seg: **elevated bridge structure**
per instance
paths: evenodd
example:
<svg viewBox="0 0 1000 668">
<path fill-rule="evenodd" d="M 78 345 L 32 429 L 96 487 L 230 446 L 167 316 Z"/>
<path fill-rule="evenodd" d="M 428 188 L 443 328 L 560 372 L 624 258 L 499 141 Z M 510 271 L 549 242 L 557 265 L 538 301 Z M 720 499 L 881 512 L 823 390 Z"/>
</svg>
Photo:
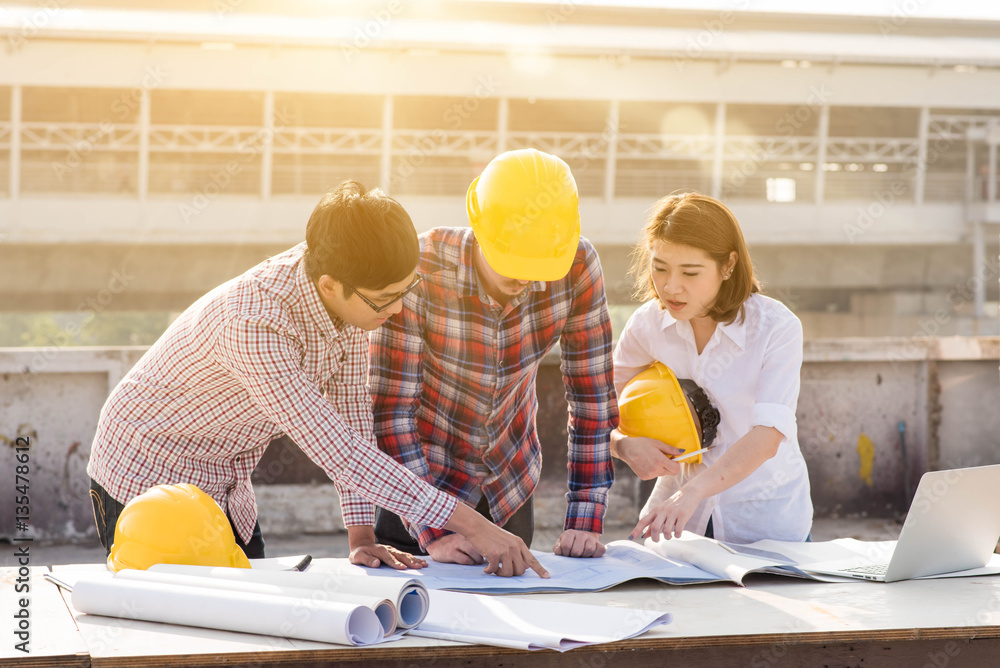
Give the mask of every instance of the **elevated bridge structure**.
<svg viewBox="0 0 1000 668">
<path fill-rule="evenodd" d="M 841 17 L 725 11 L 686 11 L 568 3 L 366 3 L 331 9 L 309 2 L 146 3 L 139 11 L 110 0 L 58 5 L 3 5 L 0 23 L 8 48 L 0 53 L 0 311 L 111 309 L 174 311 L 266 256 L 302 241 L 307 216 L 324 191 L 347 177 L 380 186 L 405 204 L 419 230 L 465 223 L 464 196 L 469 183 L 492 157 L 505 150 L 533 147 L 559 155 L 572 166 L 580 190 L 583 231 L 601 251 L 612 303 L 629 303 L 628 255 L 653 201 L 674 191 L 697 190 L 724 199 L 740 219 L 768 291 L 797 310 L 811 336 L 989 334 L 997 330 L 1000 98 L 1000 23 L 921 19 L 907 16 Z"/>
</svg>

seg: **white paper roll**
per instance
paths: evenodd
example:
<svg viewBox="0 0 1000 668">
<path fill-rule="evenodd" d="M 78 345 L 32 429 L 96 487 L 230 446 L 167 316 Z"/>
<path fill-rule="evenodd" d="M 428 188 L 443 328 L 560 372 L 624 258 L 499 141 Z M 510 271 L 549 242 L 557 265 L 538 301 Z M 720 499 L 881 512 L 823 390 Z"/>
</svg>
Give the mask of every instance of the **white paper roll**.
<svg viewBox="0 0 1000 668">
<path fill-rule="evenodd" d="M 398 629 L 407 629 L 418 625 L 427 615 L 430 599 L 425 585 L 414 579 L 398 577 L 361 577 L 327 573 L 262 570 L 166 564 L 150 566 L 150 572 L 170 573 L 218 579 L 293 587 L 339 594 L 351 594 L 395 600 Z"/>
<path fill-rule="evenodd" d="M 380 642 L 383 638 L 382 626 L 375 613 L 369 607 L 329 601 L 323 602 L 283 596 L 149 582 L 120 578 L 81 578 L 73 588 L 72 605 L 78 611 L 90 614 L 293 638 L 349 645 L 366 645 Z"/>
<path fill-rule="evenodd" d="M 397 613 L 395 601 L 385 598 L 338 593 L 332 594 L 305 588 L 195 576 L 145 570 L 123 569 L 115 574 L 115 578 L 175 585 L 282 596 L 312 600 L 320 602 L 330 600 L 342 603 L 365 606 L 373 610 L 382 626 L 384 635 L 389 637 L 397 631 Z"/>
</svg>

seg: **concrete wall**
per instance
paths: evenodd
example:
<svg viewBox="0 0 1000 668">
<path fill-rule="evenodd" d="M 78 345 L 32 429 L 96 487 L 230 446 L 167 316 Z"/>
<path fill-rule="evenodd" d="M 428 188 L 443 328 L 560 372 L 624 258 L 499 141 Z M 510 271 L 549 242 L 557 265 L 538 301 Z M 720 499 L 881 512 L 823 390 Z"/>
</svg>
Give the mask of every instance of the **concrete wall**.
<svg viewBox="0 0 1000 668">
<path fill-rule="evenodd" d="M 903 246 L 867 245 L 754 245 L 751 250 L 754 264 L 768 294 L 786 303 L 802 320 L 807 338 L 928 335 L 1000 335 L 997 309 L 1000 248 L 992 241 L 985 247 L 985 264 L 977 269 L 970 244 Z M 302 240 L 302 231 L 279 243 L 182 244 L 156 243 L 0 243 L 0 301 L 6 311 L 102 311 L 143 310 L 182 311 L 207 291 Z M 622 305 L 631 303 L 632 279 L 628 272 L 633 244 L 598 244 L 609 302 Z M 984 318 L 974 319 L 974 292 L 978 285 L 985 286 Z"/>
<path fill-rule="evenodd" d="M 892 516 L 905 510 L 922 471 L 1000 463 L 1000 373 L 1000 337 L 913 338 L 905 339 L 820 339 L 806 342 L 798 416 L 800 442 L 809 466 L 814 505 L 819 516 Z M 143 352 L 142 348 L 0 349 L 0 458 L 5 490 L 14 484 L 14 443 L 19 436 L 31 440 L 31 523 L 35 536 L 56 540 L 96 541 L 87 492 L 86 464 L 99 413 L 107 394 Z M 342 523 L 332 483 L 290 443 L 278 440 L 270 446 L 254 474 L 262 527 L 268 533 L 340 530 Z M 541 526 L 560 526 L 565 508 L 565 405 L 557 359 L 548 359 L 539 373 L 539 427 L 546 463 L 536 505 L 536 523 Z M 609 510 L 610 521 L 633 521 L 643 498 L 640 484 L 625 466 L 620 466 Z M 13 535 L 12 495 L 3 495 L 0 505 L 0 537 Z M 904 423 L 903 439 L 897 426 Z"/>
<path fill-rule="evenodd" d="M 214 198 L 191 214 L 193 194 L 153 198 L 145 202 L 97 195 L 87 197 L 26 195 L 15 201 L 0 198 L 0 231 L 8 244 L 64 243 L 223 244 L 295 244 L 302 240 L 306 222 L 321 195 L 280 197 L 263 203 L 258 197 L 229 195 Z M 962 202 L 915 204 L 899 201 L 874 220 L 864 214 L 872 199 L 864 192 L 851 202 L 826 202 L 821 208 L 809 203 L 771 203 L 727 198 L 750 244 L 802 244 L 815 248 L 821 245 L 847 245 L 858 248 L 882 244 L 912 246 L 967 243 L 969 231 Z M 580 208 L 584 235 L 596 244 L 634 244 L 657 197 L 621 198 L 609 203 L 594 197 L 581 197 Z M 419 232 L 441 225 L 467 225 L 463 196 L 397 195 Z"/>
</svg>

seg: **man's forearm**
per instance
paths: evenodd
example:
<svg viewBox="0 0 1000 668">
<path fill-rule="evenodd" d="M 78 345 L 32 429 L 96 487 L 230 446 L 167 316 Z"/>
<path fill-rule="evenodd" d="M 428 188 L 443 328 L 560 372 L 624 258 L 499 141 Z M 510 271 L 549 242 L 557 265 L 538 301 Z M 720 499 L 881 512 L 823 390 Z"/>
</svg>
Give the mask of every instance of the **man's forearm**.
<svg viewBox="0 0 1000 668">
<path fill-rule="evenodd" d="M 352 551 L 357 548 L 362 546 L 376 544 L 377 540 L 375 535 L 373 526 L 369 525 L 354 525 L 347 528 L 349 543 L 349 547 Z"/>
</svg>

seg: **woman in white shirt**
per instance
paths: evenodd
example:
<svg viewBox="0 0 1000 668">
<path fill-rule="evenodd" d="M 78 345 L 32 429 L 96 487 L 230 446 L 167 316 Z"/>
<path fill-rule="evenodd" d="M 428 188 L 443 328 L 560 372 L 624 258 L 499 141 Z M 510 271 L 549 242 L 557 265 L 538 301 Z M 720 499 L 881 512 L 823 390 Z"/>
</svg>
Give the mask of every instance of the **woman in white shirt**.
<svg viewBox="0 0 1000 668">
<path fill-rule="evenodd" d="M 620 392 L 630 379 L 658 360 L 672 369 L 678 378 L 692 380 L 704 390 L 721 415 L 717 437 L 700 464 L 678 463 L 669 458 L 681 451 L 653 438 L 628 437 L 616 430 L 612 437 L 612 454 L 626 462 L 643 479 L 657 478 L 657 484 L 630 537 L 679 536 L 684 529 L 728 542 L 747 543 L 763 539 L 806 541 L 813 517 L 806 466 L 797 441 L 795 410 L 799 392 L 803 334 L 798 318 L 781 303 L 762 295 L 736 216 L 718 200 L 695 193 L 665 197 L 656 204 L 636 250 L 633 269 L 642 299 L 649 300 L 632 315 L 619 339 L 614 355 L 616 389 Z"/>
</svg>

